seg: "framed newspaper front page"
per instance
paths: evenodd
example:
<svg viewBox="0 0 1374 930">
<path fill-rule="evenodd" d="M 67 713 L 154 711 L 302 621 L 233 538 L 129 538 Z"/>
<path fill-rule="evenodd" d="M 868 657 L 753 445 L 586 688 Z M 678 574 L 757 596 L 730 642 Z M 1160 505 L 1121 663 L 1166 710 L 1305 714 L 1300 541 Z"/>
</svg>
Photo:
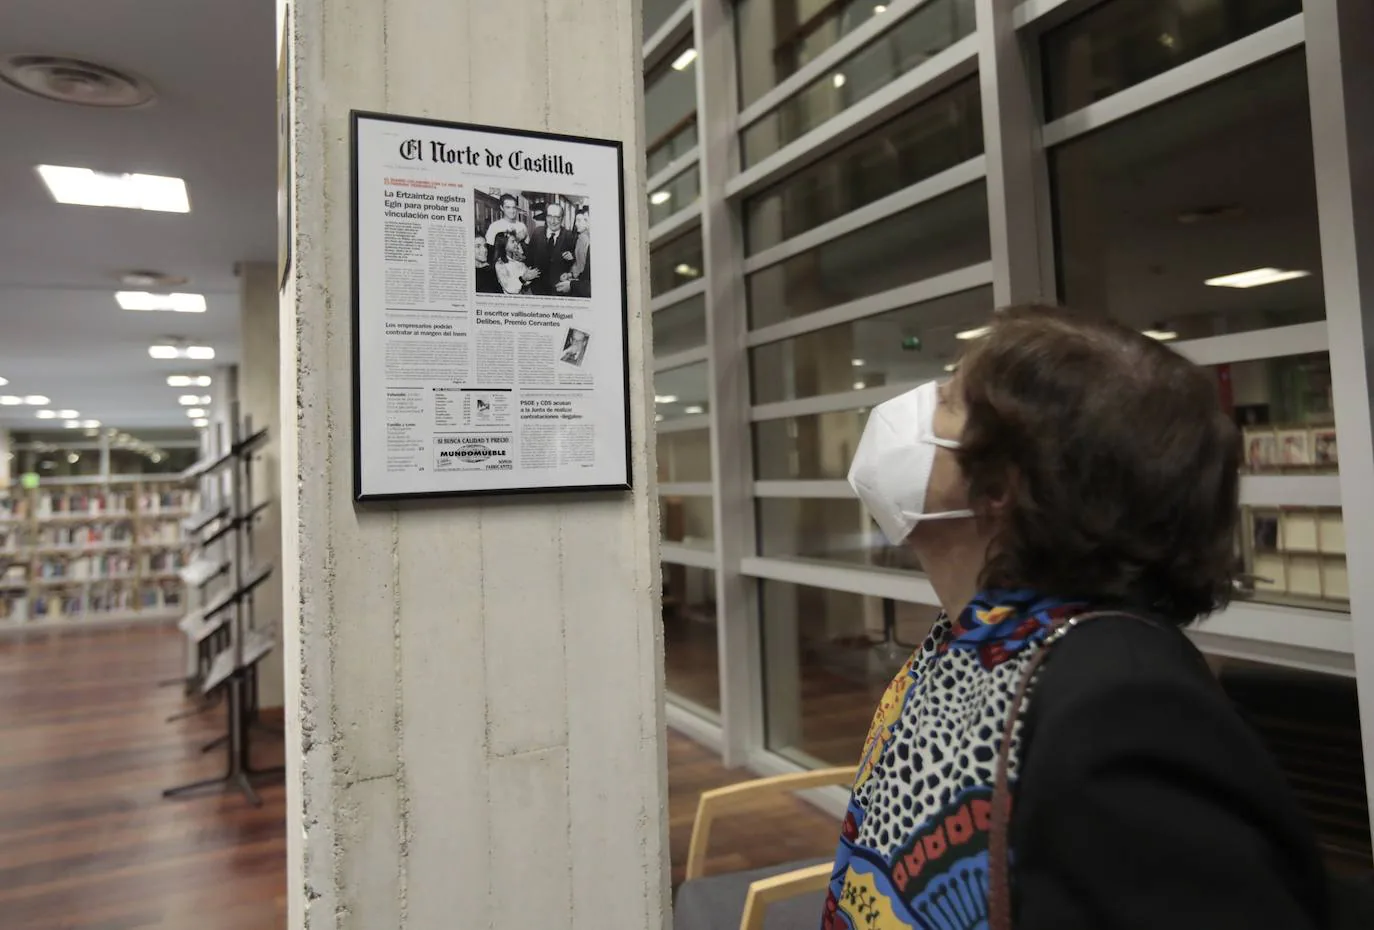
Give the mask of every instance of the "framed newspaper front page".
<svg viewBox="0 0 1374 930">
<path fill-rule="evenodd" d="M 354 497 L 359 501 L 435 496 L 627 489 L 631 486 L 623 152 L 619 142 L 367 113 L 352 113 L 353 215 Z"/>
</svg>

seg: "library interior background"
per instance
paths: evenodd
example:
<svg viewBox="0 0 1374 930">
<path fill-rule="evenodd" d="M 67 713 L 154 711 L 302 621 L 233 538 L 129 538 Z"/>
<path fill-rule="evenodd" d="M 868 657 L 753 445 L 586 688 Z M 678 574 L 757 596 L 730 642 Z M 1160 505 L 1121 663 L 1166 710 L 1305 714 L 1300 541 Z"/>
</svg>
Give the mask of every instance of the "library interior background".
<svg viewBox="0 0 1374 930">
<path fill-rule="evenodd" d="M 869 409 L 923 381 L 946 376 L 996 306 L 1037 294 L 1119 318 L 1208 368 L 1244 436 L 1243 525 L 1235 549 L 1245 580 L 1232 607 L 1193 630 L 1230 696 L 1263 735 L 1310 814 L 1328 859 L 1343 869 L 1370 870 L 1369 726 L 1362 740 L 1359 696 L 1374 694 L 1374 552 L 1347 550 L 1347 530 L 1374 519 L 1374 469 L 1369 443 L 1369 361 L 1374 245 L 1350 182 L 1374 166 L 1351 163 L 1345 106 L 1322 91 L 1342 0 L 691 0 L 644 0 L 643 166 L 656 440 L 674 878 L 700 790 L 751 777 L 854 763 L 885 685 L 938 617 L 937 598 L 909 549 L 888 547 L 844 480 Z M 86 910 L 119 927 L 182 927 L 212 899 L 223 926 L 282 926 L 285 871 L 282 764 L 282 550 L 278 459 L 277 51 L 272 6 L 124 0 L 73 25 L 51 4 L 25 0 L 0 11 L 7 56 L 0 64 L 0 791 L 0 913 L 4 926 L 52 927 Z M 841 797 L 832 791 L 780 814 L 773 829 L 829 838 Z M 267 772 L 181 798 L 161 792 L 222 775 Z M 718 838 L 739 865 L 755 854 L 744 830 Z M 158 176 L 119 188 L 129 173 Z"/>
</svg>

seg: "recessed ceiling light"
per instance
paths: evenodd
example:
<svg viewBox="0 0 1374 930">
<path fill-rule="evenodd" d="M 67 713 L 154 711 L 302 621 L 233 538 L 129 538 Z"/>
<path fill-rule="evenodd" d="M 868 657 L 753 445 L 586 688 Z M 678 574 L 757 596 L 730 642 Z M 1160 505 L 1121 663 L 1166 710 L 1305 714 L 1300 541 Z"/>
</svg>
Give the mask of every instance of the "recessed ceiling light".
<svg viewBox="0 0 1374 930">
<path fill-rule="evenodd" d="M 65 429 L 77 429 L 81 427 L 81 421 L 73 419 L 69 419 L 64 422 Z"/>
<path fill-rule="evenodd" d="M 193 345 L 184 347 L 166 343 L 161 343 L 149 347 L 149 356 L 155 359 L 180 359 L 209 360 L 215 358 L 215 351 L 212 347 Z"/>
<path fill-rule="evenodd" d="M 958 365 L 957 363 L 951 363 L 944 366 L 944 371 L 948 373 L 952 373 L 957 371 Z"/>
<path fill-rule="evenodd" d="M 166 212 L 187 213 L 190 209 L 185 182 L 180 178 L 143 174 L 122 174 L 97 172 L 87 168 L 41 165 L 36 169 L 55 200 L 63 204 L 110 207 Z"/>
<path fill-rule="evenodd" d="M 981 338 L 991 332 L 991 327 L 987 326 L 984 326 L 960 332 L 956 334 L 956 339 L 967 341 Z"/>
<path fill-rule="evenodd" d="M 64 419 L 71 419 L 79 417 L 79 412 L 71 409 L 64 409 L 57 412 L 58 417 Z"/>
<path fill-rule="evenodd" d="M 51 402 L 48 397 L 41 395 L 28 395 L 23 397 L 23 403 L 27 405 L 36 406 L 43 406 Z"/>
<path fill-rule="evenodd" d="M 865 360 L 858 358 L 853 358 L 851 361 L 852 366 L 857 367 L 863 367 L 865 364 Z"/>
<path fill-rule="evenodd" d="M 696 415 L 704 413 L 704 408 L 699 405 L 692 405 L 685 408 L 684 413 L 690 415 Z"/>
<path fill-rule="evenodd" d="M 176 346 L 163 344 L 149 346 L 149 356 L 155 359 L 177 359 L 180 355 L 180 351 Z"/>
<path fill-rule="evenodd" d="M 874 6 L 874 14 L 881 14 L 887 12 L 887 6 L 879 4 Z"/>
<path fill-rule="evenodd" d="M 198 428 L 204 428 L 208 426 L 208 420 L 203 418 L 194 420 L 192 425 Z"/>
<path fill-rule="evenodd" d="M 1143 331 L 1143 335 L 1161 342 L 1174 340 L 1178 338 L 1177 332 L 1169 330 L 1159 329 L 1151 329 Z"/>
<path fill-rule="evenodd" d="M 854 390 L 864 390 L 866 387 L 866 383 L 861 381 L 857 381 L 859 382 L 854 382 L 853 387 Z"/>
<path fill-rule="evenodd" d="M 0 377 L 0 386 L 8 385 L 8 379 Z"/>
<path fill-rule="evenodd" d="M 186 410 L 187 417 L 196 418 L 203 418 L 207 415 L 205 410 L 197 407 L 198 408 L 191 408 Z"/>
<path fill-rule="evenodd" d="M 672 404 L 678 402 L 678 397 L 675 395 L 655 395 L 655 404 Z"/>
<path fill-rule="evenodd" d="M 115 293 L 116 301 L 122 309 L 138 311 L 165 311 L 195 313 L 202 313 L 206 311 L 206 301 L 203 295 L 195 293 L 178 293 L 162 294 L 143 291 L 122 291 Z"/>
<path fill-rule="evenodd" d="M 90 419 L 83 421 L 82 426 L 87 429 L 98 429 L 101 425 L 100 421 L 95 419 Z"/>
<path fill-rule="evenodd" d="M 835 73 L 832 78 L 832 81 L 834 88 L 838 89 L 843 87 L 846 82 L 846 76 L 842 73 Z"/>
<path fill-rule="evenodd" d="M 207 387 L 211 385 L 212 381 L 211 377 L 207 375 L 194 376 L 184 375 L 172 375 L 167 377 L 167 385 L 173 387 Z"/>
<path fill-rule="evenodd" d="M 12 406 L 21 405 L 23 402 L 23 398 L 15 395 L 0 395 L 0 405 L 7 406 Z"/>
<path fill-rule="evenodd" d="M 36 417 L 39 419 L 57 419 L 57 414 L 55 411 L 47 409 L 36 411 Z"/>
<path fill-rule="evenodd" d="M 699 276 L 700 272 L 696 267 L 686 263 L 679 263 L 674 270 L 677 275 L 685 277 L 695 277 Z"/>
<path fill-rule="evenodd" d="M 197 360 L 210 360 L 215 358 L 215 351 L 212 347 L 192 345 L 187 347 L 185 351 L 187 358 Z"/>
<path fill-rule="evenodd" d="M 696 59 L 698 54 L 694 46 L 682 52 L 672 63 L 671 67 L 677 71 L 683 71 L 693 63 Z"/>
<path fill-rule="evenodd" d="M 203 403 L 198 395 L 190 394 L 182 395 L 178 398 L 178 403 L 184 406 L 195 406 Z"/>
<path fill-rule="evenodd" d="M 1209 286 L 1245 289 L 1272 284 L 1309 276 L 1311 272 L 1303 270 L 1288 270 L 1266 267 L 1207 279 L 1204 283 Z"/>
<path fill-rule="evenodd" d="M 659 190 L 650 195 L 650 203 L 653 205 L 661 205 L 671 199 L 672 193 L 666 190 Z"/>
</svg>

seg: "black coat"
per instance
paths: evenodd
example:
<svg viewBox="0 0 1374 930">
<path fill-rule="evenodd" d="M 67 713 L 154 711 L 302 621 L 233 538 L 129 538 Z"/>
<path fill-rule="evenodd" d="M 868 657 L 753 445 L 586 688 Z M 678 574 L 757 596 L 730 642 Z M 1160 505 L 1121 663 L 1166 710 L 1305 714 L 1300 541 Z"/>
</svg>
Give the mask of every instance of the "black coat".
<svg viewBox="0 0 1374 930">
<path fill-rule="evenodd" d="M 564 226 L 555 238 L 550 238 L 546 227 L 537 227 L 531 235 L 528 253 L 528 264 L 541 272 L 540 277 L 531 282 L 531 293 L 548 296 L 556 294 L 555 287 L 562 275 L 571 271 L 573 260 L 563 258 L 565 253 L 570 254 L 574 252 L 577 238 L 576 233 Z"/>
<path fill-rule="evenodd" d="M 1070 632 L 1049 656 L 1026 711 L 1020 778 L 1015 791 L 1011 829 L 1014 926 L 1017 930 L 1055 930 L 1323 928 L 1329 926 L 1326 878 L 1309 825 L 1272 757 L 1235 710 L 1186 636 L 1171 628 L 1159 629 L 1125 618 L 1105 618 Z"/>
</svg>

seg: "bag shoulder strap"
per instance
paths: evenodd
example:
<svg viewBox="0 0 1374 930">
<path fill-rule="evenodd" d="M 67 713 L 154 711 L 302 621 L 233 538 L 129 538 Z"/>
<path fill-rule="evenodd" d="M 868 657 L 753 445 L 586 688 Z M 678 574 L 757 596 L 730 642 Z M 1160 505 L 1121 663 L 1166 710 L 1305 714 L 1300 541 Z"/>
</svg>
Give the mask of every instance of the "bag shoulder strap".
<svg viewBox="0 0 1374 930">
<path fill-rule="evenodd" d="M 1014 729 L 1024 709 L 1028 692 L 1036 674 L 1054 646 L 1076 627 L 1093 620 L 1111 617 L 1124 617 L 1162 629 L 1158 622 L 1137 614 L 1115 611 L 1098 611 L 1077 615 L 1055 627 L 1032 657 L 1019 680 L 1004 728 L 998 755 L 993 795 L 991 803 L 991 826 L 989 840 L 989 930 L 1012 930 L 1011 900 L 1009 872 L 1009 835 L 1011 802 L 1008 769 Z"/>
</svg>

